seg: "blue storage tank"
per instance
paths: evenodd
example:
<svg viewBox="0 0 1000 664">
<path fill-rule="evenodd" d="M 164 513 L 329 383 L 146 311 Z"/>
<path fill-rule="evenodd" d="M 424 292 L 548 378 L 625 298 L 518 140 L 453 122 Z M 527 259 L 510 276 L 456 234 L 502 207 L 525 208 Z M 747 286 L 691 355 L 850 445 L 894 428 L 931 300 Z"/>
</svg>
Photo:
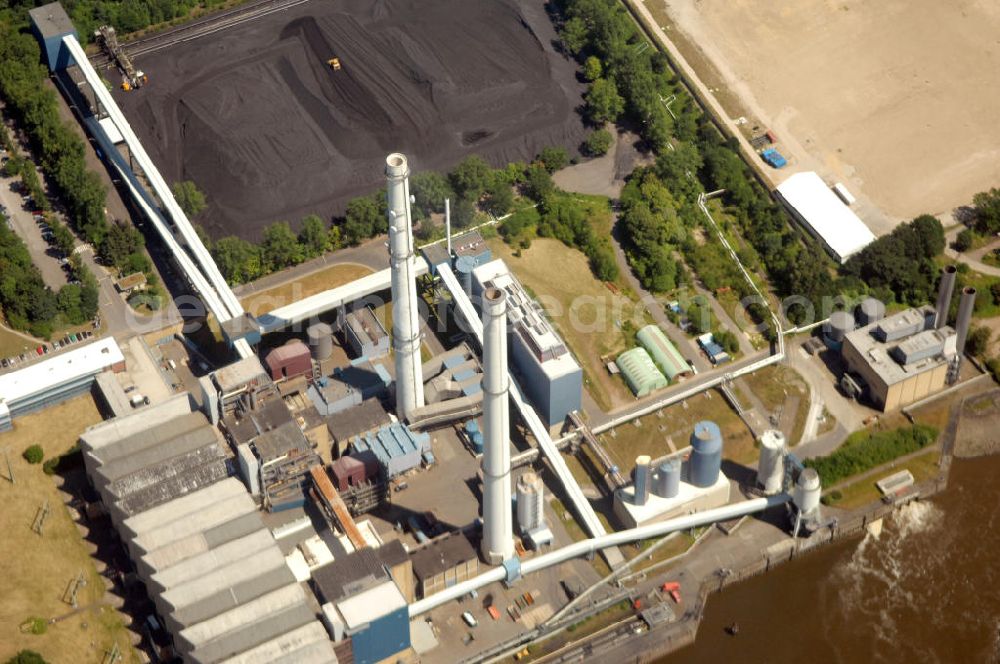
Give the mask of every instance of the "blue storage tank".
<svg viewBox="0 0 1000 664">
<path fill-rule="evenodd" d="M 704 488 L 712 486 L 717 482 L 721 467 L 722 449 L 723 445 L 721 431 L 717 424 L 711 421 L 701 421 L 696 424 L 691 439 L 692 450 L 689 465 L 688 482 L 694 486 Z"/>
<path fill-rule="evenodd" d="M 681 469 L 681 464 L 679 460 L 675 459 L 669 459 L 660 465 L 654 481 L 653 490 L 654 494 L 663 498 L 672 498 L 677 496 L 679 492 Z"/>
</svg>

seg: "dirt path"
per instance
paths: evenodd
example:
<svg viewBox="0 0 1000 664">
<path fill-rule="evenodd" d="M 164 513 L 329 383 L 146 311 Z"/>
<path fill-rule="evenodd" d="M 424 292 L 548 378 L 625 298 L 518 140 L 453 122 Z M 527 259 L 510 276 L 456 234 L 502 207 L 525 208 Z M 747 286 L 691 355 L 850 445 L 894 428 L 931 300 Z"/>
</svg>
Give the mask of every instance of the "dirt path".
<svg viewBox="0 0 1000 664">
<path fill-rule="evenodd" d="M 1000 242 L 995 241 L 977 250 L 966 253 L 958 252 L 951 247 L 958 233 L 965 229 L 961 226 L 953 228 L 946 233 L 945 255 L 952 259 L 957 260 L 966 264 L 971 268 L 983 274 L 993 276 L 1000 276 L 1000 268 L 988 265 L 978 260 L 988 251 L 1000 246 Z"/>
</svg>

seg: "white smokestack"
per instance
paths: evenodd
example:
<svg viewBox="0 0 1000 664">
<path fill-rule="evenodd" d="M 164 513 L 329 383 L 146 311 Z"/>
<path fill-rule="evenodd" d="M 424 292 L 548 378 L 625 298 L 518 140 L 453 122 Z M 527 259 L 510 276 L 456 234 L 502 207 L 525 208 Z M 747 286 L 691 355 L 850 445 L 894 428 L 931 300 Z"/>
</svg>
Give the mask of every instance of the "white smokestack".
<svg viewBox="0 0 1000 664">
<path fill-rule="evenodd" d="M 420 348 L 421 342 L 415 278 L 415 259 L 408 182 L 409 171 L 406 158 L 402 153 L 392 153 L 386 159 L 387 194 L 390 260 L 392 275 L 393 350 L 395 354 L 397 415 L 404 421 L 415 408 L 424 406 L 424 400 Z"/>
<path fill-rule="evenodd" d="M 509 415 L 506 322 L 506 295 L 501 289 L 489 288 L 483 294 L 484 339 L 483 343 L 484 369 L 483 387 L 484 395 L 484 424 L 485 446 L 482 463 L 484 480 L 482 553 L 487 562 L 496 565 L 514 556 L 512 508 L 511 465 L 509 441 Z"/>
</svg>

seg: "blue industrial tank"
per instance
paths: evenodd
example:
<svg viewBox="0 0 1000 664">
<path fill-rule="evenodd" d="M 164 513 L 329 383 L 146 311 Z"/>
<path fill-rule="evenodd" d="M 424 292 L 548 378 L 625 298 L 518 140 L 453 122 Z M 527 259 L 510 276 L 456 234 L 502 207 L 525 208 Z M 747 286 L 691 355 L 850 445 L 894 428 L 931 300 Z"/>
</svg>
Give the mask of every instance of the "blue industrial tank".
<svg viewBox="0 0 1000 664">
<path fill-rule="evenodd" d="M 679 460 L 675 459 L 670 459 L 660 464 L 654 482 L 654 486 L 653 490 L 654 494 L 663 498 L 672 498 L 677 496 L 679 492 L 681 469 L 681 464 Z"/>
<path fill-rule="evenodd" d="M 692 450 L 689 465 L 688 482 L 697 487 L 706 488 L 712 486 L 717 482 L 721 467 L 722 449 L 723 445 L 721 431 L 717 424 L 711 421 L 701 421 L 696 424 L 691 439 Z"/>
</svg>

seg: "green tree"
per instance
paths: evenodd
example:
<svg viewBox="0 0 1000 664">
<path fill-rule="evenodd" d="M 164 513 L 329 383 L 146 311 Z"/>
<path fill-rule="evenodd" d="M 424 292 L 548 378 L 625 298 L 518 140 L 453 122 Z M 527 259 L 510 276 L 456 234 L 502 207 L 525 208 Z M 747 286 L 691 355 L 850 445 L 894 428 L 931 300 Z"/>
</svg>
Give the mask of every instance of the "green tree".
<svg viewBox="0 0 1000 664">
<path fill-rule="evenodd" d="M 479 155 L 470 155 L 456 166 L 449 175 L 451 183 L 458 196 L 477 202 L 484 190 L 491 184 L 493 176 L 492 171 L 486 162 Z"/>
<path fill-rule="evenodd" d="M 6 664 L 47 664 L 46 660 L 38 653 L 34 651 L 25 649 L 20 651 L 15 655 L 6 661 Z"/>
<path fill-rule="evenodd" d="M 587 137 L 584 143 L 584 149 L 586 153 L 592 156 L 600 156 L 606 154 L 610 148 L 613 142 L 613 137 L 610 132 L 603 128 L 591 132 Z"/>
<path fill-rule="evenodd" d="M 973 202 L 976 218 L 975 225 L 977 230 L 985 234 L 994 234 L 1000 232 L 1000 188 L 993 188 L 988 191 L 977 193 L 973 198 Z"/>
<path fill-rule="evenodd" d="M 177 203 L 188 218 L 193 218 L 206 208 L 207 204 L 205 195 L 199 190 L 193 181 L 188 180 L 177 182 L 172 185 L 172 192 Z"/>
<path fill-rule="evenodd" d="M 126 262 L 130 255 L 140 252 L 144 244 L 142 235 L 130 224 L 120 222 L 111 224 L 99 251 L 100 257 L 105 264 L 124 270 Z"/>
<path fill-rule="evenodd" d="M 603 67 L 601 61 L 598 57 L 592 55 L 587 57 L 583 65 L 583 74 L 585 79 L 589 82 L 594 81 L 602 76 L 603 72 Z"/>
<path fill-rule="evenodd" d="M 352 246 L 359 244 L 362 240 L 374 236 L 382 230 L 383 226 L 387 229 L 387 224 L 378 204 L 372 196 L 352 199 L 348 204 L 344 223 L 341 229 L 341 233 L 344 241 L 347 245 Z"/>
<path fill-rule="evenodd" d="M 513 205 L 514 201 L 514 194 L 511 185 L 507 183 L 503 177 L 496 176 L 486 191 L 486 198 L 483 204 L 485 210 L 497 218 L 509 212 Z"/>
<path fill-rule="evenodd" d="M 96 317 L 99 306 L 99 297 L 100 293 L 97 281 L 89 269 L 84 267 L 79 277 L 81 282 L 80 299 L 80 313 L 83 320 L 92 320 Z"/>
<path fill-rule="evenodd" d="M 26 448 L 22 455 L 25 460 L 30 464 L 37 464 L 42 462 L 44 458 L 44 452 L 41 446 L 37 444 L 34 444 Z"/>
<path fill-rule="evenodd" d="M 443 213 L 445 208 L 445 199 L 455 199 L 455 193 L 450 184 L 447 177 L 435 171 L 421 171 L 410 176 L 410 190 L 414 198 L 414 204 L 426 214 L 435 213 Z"/>
<path fill-rule="evenodd" d="M 57 300 L 59 309 L 69 322 L 74 325 L 82 324 L 86 319 L 82 314 L 81 308 L 82 300 L 82 290 L 81 286 L 74 284 L 67 284 L 58 291 Z"/>
<path fill-rule="evenodd" d="M 525 194 L 536 202 L 541 202 L 548 196 L 554 192 L 556 188 L 551 176 L 545 168 L 539 164 L 533 164 L 528 168 L 525 186 Z"/>
<path fill-rule="evenodd" d="M 458 202 L 452 209 L 452 223 L 454 227 L 459 229 L 467 227 L 471 225 L 475 222 L 477 212 L 475 204 L 470 199 L 462 198 Z"/>
<path fill-rule="evenodd" d="M 957 234 L 954 244 L 955 251 L 964 252 L 972 248 L 974 241 L 974 233 L 969 229 L 965 229 Z"/>
<path fill-rule="evenodd" d="M 966 340 L 965 352 L 976 357 L 984 357 L 988 352 L 991 339 L 991 330 L 985 326 L 975 326 L 969 333 Z"/>
<path fill-rule="evenodd" d="M 625 104 L 614 82 L 608 79 L 601 78 L 594 81 L 585 96 L 586 105 L 585 110 L 587 117 L 594 123 L 602 125 L 608 122 L 615 122 L 624 110 Z"/>
<path fill-rule="evenodd" d="M 299 234 L 298 239 L 308 257 L 313 257 L 321 255 L 330 249 L 332 237 L 330 233 L 322 219 L 316 215 L 309 215 L 303 218 Z"/>
<path fill-rule="evenodd" d="M 994 304 L 1000 305 L 1000 281 L 991 284 L 990 289 L 991 296 Z"/>
<path fill-rule="evenodd" d="M 261 247 L 263 259 L 266 271 L 279 270 L 302 262 L 305 258 L 305 251 L 287 222 L 275 222 L 265 229 Z"/>
<path fill-rule="evenodd" d="M 537 158 L 538 161 L 544 166 L 545 170 L 551 174 L 566 167 L 569 162 L 569 157 L 566 149 L 560 146 L 549 146 L 542 149 Z"/>
<path fill-rule="evenodd" d="M 588 31 L 587 26 L 581 18 L 573 17 L 566 21 L 562 29 L 561 34 L 562 40 L 568 52 L 574 55 L 580 53 L 586 45 L 588 40 Z"/>
<path fill-rule="evenodd" d="M 217 241 L 212 248 L 212 254 L 213 258 L 227 282 L 234 285 L 253 281 L 264 273 L 263 261 L 259 247 L 236 236 L 228 236 Z"/>
</svg>

